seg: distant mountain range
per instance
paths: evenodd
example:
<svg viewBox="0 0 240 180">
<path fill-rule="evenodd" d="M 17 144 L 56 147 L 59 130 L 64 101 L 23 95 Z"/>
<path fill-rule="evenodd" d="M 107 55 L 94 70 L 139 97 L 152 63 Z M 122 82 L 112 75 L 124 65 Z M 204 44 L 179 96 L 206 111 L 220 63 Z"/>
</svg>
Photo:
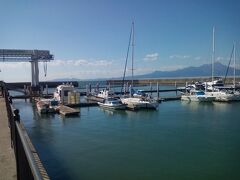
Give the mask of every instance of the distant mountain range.
<svg viewBox="0 0 240 180">
<path fill-rule="evenodd" d="M 151 73 L 142 75 L 138 75 L 134 76 L 134 79 L 163 78 L 167 78 L 186 77 L 198 77 L 211 76 L 212 69 L 211 71 L 212 65 L 210 64 L 205 64 L 198 67 L 189 67 L 172 71 L 155 71 Z M 227 70 L 227 66 L 222 64 L 218 62 L 217 61 L 214 65 L 214 76 L 225 76 Z M 71 78 L 65 78 L 61 79 L 54 79 L 54 81 L 78 81 L 81 79 Z M 229 67 L 228 74 L 228 76 L 233 76 L 233 71 L 235 70 L 231 67 Z M 102 78 L 100 79 L 93 79 L 91 80 L 98 81 L 102 80 L 111 79 L 109 78 Z M 240 76 L 240 69 L 236 69 L 236 76 Z M 112 79 L 122 79 L 122 77 L 118 77 L 120 78 L 111 78 Z M 128 79 L 132 78 L 129 76 L 125 78 Z"/>
<path fill-rule="evenodd" d="M 168 78 L 179 77 L 196 77 L 211 76 L 212 70 L 212 65 L 210 64 L 205 64 L 198 67 L 189 67 L 173 71 L 155 71 L 151 73 L 142 75 L 135 76 L 135 78 L 139 79 L 144 78 L 164 78 L 170 77 Z M 218 62 L 217 61 L 214 65 L 214 76 L 225 76 L 227 70 L 227 66 L 224 65 Z M 235 70 L 231 67 L 229 67 L 228 74 L 228 76 L 233 76 L 233 71 Z M 240 76 L 240 69 L 236 69 L 236 75 Z"/>
</svg>

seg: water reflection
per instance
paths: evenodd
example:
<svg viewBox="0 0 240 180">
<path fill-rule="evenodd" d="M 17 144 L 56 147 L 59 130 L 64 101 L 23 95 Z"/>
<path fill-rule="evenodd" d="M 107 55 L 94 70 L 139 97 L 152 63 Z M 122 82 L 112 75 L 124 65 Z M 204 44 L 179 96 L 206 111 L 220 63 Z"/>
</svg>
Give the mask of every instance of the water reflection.
<svg viewBox="0 0 240 180">
<path fill-rule="evenodd" d="M 240 105 L 240 102 L 214 102 L 214 107 L 216 110 L 217 111 L 226 112 L 230 110 L 232 108 Z"/>
<path fill-rule="evenodd" d="M 98 110 L 99 108 L 99 111 L 103 112 L 105 115 L 110 116 L 120 115 L 121 116 L 126 116 L 127 115 L 125 110 L 120 110 L 108 109 L 100 108 L 99 106 Z"/>
<path fill-rule="evenodd" d="M 159 106 L 159 110 L 121 111 L 108 110 L 97 107 L 85 107 L 81 109 L 79 117 L 64 117 L 58 114 L 52 115 L 39 115 L 34 105 L 22 101 L 17 103 L 23 120 L 40 156 L 52 179 L 118 179 L 116 171 L 124 175 L 119 179 L 139 179 L 140 175 L 144 176 L 146 171 L 154 176 L 148 177 L 144 179 L 168 179 L 171 173 L 170 179 L 188 179 L 190 171 L 191 180 L 197 176 L 195 172 L 205 174 L 202 179 L 206 179 L 212 175 L 212 166 L 216 164 L 220 165 L 215 170 L 224 179 L 228 179 L 220 172 L 225 172 L 235 168 L 234 172 L 239 169 L 239 164 L 236 158 L 239 153 L 239 111 L 240 103 L 192 103 L 178 101 L 164 102 Z M 158 169 L 164 169 L 168 176 L 164 176 Z M 178 162 L 181 162 L 182 168 L 178 166 Z M 187 177 L 182 174 L 185 169 Z M 197 168 L 195 162 L 199 162 Z M 136 178 L 136 174 L 141 174 L 137 177 Z"/>
<path fill-rule="evenodd" d="M 191 110 L 192 111 L 197 111 L 201 108 L 202 109 L 213 109 L 214 105 L 214 103 L 210 102 L 200 102 L 202 103 L 197 102 L 181 101 L 182 106 L 184 106 Z"/>
</svg>

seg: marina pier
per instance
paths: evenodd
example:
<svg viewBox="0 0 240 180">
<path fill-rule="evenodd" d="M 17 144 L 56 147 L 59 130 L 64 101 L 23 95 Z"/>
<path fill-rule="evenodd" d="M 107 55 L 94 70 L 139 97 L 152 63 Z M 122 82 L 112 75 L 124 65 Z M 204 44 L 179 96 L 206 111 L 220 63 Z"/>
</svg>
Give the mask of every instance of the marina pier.
<svg viewBox="0 0 240 180">
<path fill-rule="evenodd" d="M 0 91 L 0 157 L 1 161 L 0 166 L 0 176 L 2 179 L 6 179 L 13 180 L 17 179 L 16 162 L 15 158 L 14 151 L 11 147 L 11 135 L 10 130 L 8 124 L 8 116 L 7 112 L 5 98 L 3 97 L 3 93 L 4 92 Z"/>
<path fill-rule="evenodd" d="M 4 83 L 0 82 L 0 143 L 0 157 L 1 161 L 0 168 L 0 175 L 1 179 L 12 180 L 26 180 L 30 179 L 43 180 L 48 180 L 49 177 L 38 155 L 38 154 L 31 141 L 26 130 L 25 129 L 20 117 L 18 109 L 14 109 L 12 105 L 12 101 L 4 84 Z"/>
<path fill-rule="evenodd" d="M 64 0 L 40 1 L 2 0 L 0 8 L 1 27 L 0 32 L 0 180 L 176 180 L 240 180 L 240 0 L 204 1 L 183 0 L 122 1 L 106 0 L 93 0 L 89 1 L 77 0 L 70 1 Z"/>
</svg>

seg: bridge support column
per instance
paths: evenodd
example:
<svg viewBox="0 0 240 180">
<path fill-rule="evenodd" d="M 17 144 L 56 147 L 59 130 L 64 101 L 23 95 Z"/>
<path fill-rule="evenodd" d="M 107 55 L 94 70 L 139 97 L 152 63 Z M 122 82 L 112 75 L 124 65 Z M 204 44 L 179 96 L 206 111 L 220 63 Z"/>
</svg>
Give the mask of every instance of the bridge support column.
<svg viewBox="0 0 240 180">
<path fill-rule="evenodd" d="M 38 61 L 35 61 L 35 80 L 36 86 L 39 86 L 39 74 Z"/>
<path fill-rule="evenodd" d="M 35 80 L 34 76 L 35 78 L 35 68 L 34 61 L 30 61 L 31 65 L 31 72 L 32 76 L 31 81 L 31 85 L 32 87 L 36 86 Z"/>
<path fill-rule="evenodd" d="M 35 88 L 39 87 L 39 71 L 38 64 L 38 60 L 32 60 L 34 61 L 30 61 L 31 65 L 31 70 L 32 78 L 31 85 L 34 89 Z"/>
</svg>

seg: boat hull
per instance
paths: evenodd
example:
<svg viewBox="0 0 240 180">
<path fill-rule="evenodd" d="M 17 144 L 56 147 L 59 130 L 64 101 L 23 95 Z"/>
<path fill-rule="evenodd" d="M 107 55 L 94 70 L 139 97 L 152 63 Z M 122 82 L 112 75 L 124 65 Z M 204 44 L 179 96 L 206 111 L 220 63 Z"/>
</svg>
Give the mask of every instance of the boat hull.
<svg viewBox="0 0 240 180">
<path fill-rule="evenodd" d="M 98 101 L 98 105 L 103 108 L 107 109 L 118 110 L 122 110 L 126 109 L 126 105 L 125 104 L 113 105 L 106 104 L 99 102 Z"/>
<path fill-rule="evenodd" d="M 216 99 L 215 98 L 214 96 L 194 96 L 182 95 L 181 98 L 182 101 L 186 101 L 201 102 L 212 102 Z"/>
<path fill-rule="evenodd" d="M 208 92 L 208 94 L 215 97 L 215 100 L 213 101 L 222 102 L 227 102 L 234 101 L 238 99 L 238 97 L 233 94 L 229 94 L 224 92 Z"/>
<path fill-rule="evenodd" d="M 44 100 L 39 100 L 41 101 L 38 101 L 36 105 L 37 107 L 38 112 L 41 114 L 55 113 L 55 108 L 49 104 L 52 102 Z"/>
<path fill-rule="evenodd" d="M 47 108 L 43 107 L 37 107 L 39 113 L 43 114 L 54 113 L 55 113 L 55 109 L 51 107 Z"/>
<path fill-rule="evenodd" d="M 127 105 L 128 108 L 133 109 L 157 109 L 159 105 L 160 104 L 156 101 L 152 100 L 143 100 L 140 98 L 136 98 L 136 97 L 134 98 L 123 98 L 121 99 L 122 103 Z"/>
</svg>

